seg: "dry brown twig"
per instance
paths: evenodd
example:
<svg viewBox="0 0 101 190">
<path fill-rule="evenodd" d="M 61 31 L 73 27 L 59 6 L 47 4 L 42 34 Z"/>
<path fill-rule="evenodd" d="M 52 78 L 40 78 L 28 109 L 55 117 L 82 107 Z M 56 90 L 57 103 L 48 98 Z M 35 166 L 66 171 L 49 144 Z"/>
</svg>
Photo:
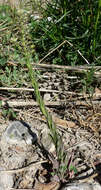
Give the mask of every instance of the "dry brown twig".
<svg viewBox="0 0 101 190">
<path fill-rule="evenodd" d="M 65 44 L 67 43 L 68 44 L 73 48 L 74 48 L 73 44 L 68 41 L 69 40 L 64 40 L 62 43 L 52 50 L 46 55 L 38 62 L 39 64 L 44 60 L 55 51 Z M 87 64 L 90 64 L 86 58 L 84 57 L 80 51 L 81 50 L 76 50 L 78 53 L 84 60 Z"/>
<path fill-rule="evenodd" d="M 2 105 L 0 106 L 6 106 L 6 105 L 12 108 L 17 107 L 15 108 L 20 107 L 29 107 L 38 106 L 38 103 L 34 101 L 29 100 L 31 101 L 6 101 L 2 100 Z M 57 101 L 51 101 L 49 102 L 48 100 L 46 103 L 45 101 L 45 106 L 52 107 L 57 107 L 64 106 L 65 108 L 65 101 L 59 101 L 61 102 Z M 71 100 L 67 101 L 68 104 L 68 102 L 71 103 L 75 104 L 75 106 L 82 106 L 87 107 L 91 106 L 90 100 L 89 99 L 87 104 L 85 101 L 82 101 L 72 100 L 70 101 Z M 91 102 L 95 105 L 99 105 L 97 104 L 101 105 L 101 102 L 99 101 L 93 101 Z"/>
<path fill-rule="evenodd" d="M 31 167 L 32 168 L 37 165 L 39 165 L 43 163 L 46 163 L 48 161 L 46 160 L 42 161 L 40 161 L 35 163 L 31 163 L 31 164 L 22 168 L 15 169 L 9 170 L 0 170 L 0 173 L 18 173 L 26 170 L 30 168 Z"/>
<path fill-rule="evenodd" d="M 11 91 L 25 91 L 34 92 L 34 89 L 32 88 L 23 88 L 25 87 L 20 88 L 8 87 L 0 87 L 0 90 L 4 91 L 2 90 Z M 52 92 L 56 93 L 60 92 L 57 90 L 53 90 L 43 89 L 39 89 L 40 92 L 47 92 L 52 93 Z"/>
<path fill-rule="evenodd" d="M 35 69 L 36 68 L 40 67 L 39 68 L 43 67 L 44 68 L 48 68 L 52 69 L 50 68 L 59 69 L 64 69 L 76 71 L 83 71 L 81 70 L 85 71 L 83 70 L 88 70 L 92 68 L 92 66 L 83 66 L 85 65 L 81 66 L 67 66 L 63 65 L 65 66 L 61 65 L 56 65 L 50 64 L 46 63 L 48 64 L 44 64 L 40 63 L 42 64 L 36 63 L 31 63 L 34 64 Z M 98 71 L 99 70 L 101 70 L 101 66 L 94 66 L 93 68 Z"/>
<path fill-rule="evenodd" d="M 34 89 L 32 88 L 23 88 L 25 87 L 20 88 L 8 87 L 0 87 L 0 90 L 3 91 L 25 91 L 34 92 Z M 89 94 L 80 93 L 68 91 L 66 91 L 66 94 L 69 95 L 74 95 L 79 96 L 77 99 L 85 98 L 89 98 Z M 57 90 L 43 89 L 39 89 L 40 92 L 49 93 L 59 93 L 61 92 Z M 94 93 L 92 99 L 95 100 L 100 98 L 101 97 L 101 93 L 100 92 L 98 93 Z M 71 99 L 74 100 L 75 100 L 75 99 Z"/>
<path fill-rule="evenodd" d="M 34 101 L 28 100 L 30 101 L 3 101 L 2 99 L 2 106 L 6 106 L 6 105 L 13 108 L 16 107 L 29 107 L 38 106 L 38 103 Z M 60 101 L 53 101 L 55 102 L 51 101 L 53 102 L 45 102 L 45 106 L 53 107 L 57 107 L 60 106 L 58 107 L 63 106 L 61 105 L 66 102 L 63 101 L 59 102 Z"/>
<path fill-rule="evenodd" d="M 5 30 L 8 30 L 8 27 L 4 27 L 6 28 L 1 28 L 0 31 L 1 32 Z"/>
<path fill-rule="evenodd" d="M 89 71 L 87 70 L 92 69 L 92 66 L 65 66 L 59 65 L 47 64 L 49 63 L 45 64 L 33 63 L 31 64 L 35 66 L 34 67 L 33 70 L 38 69 L 36 70 L 40 69 L 40 70 L 44 68 L 47 69 L 45 68 L 53 70 L 51 69 L 55 69 L 54 70 L 58 69 L 72 71 L 79 73 L 77 72 L 82 73 L 84 73 L 84 71 Z M 100 73 L 101 67 L 101 66 L 93 66 L 93 69 L 97 70 L 96 71 L 94 74 L 94 75 L 96 78 L 101 77 L 101 71 Z M 25 70 L 27 70 L 27 68 L 22 69 Z"/>
<path fill-rule="evenodd" d="M 4 20 L 4 21 L 0 23 L 0 26 L 4 25 L 7 21 L 8 20 Z"/>
</svg>

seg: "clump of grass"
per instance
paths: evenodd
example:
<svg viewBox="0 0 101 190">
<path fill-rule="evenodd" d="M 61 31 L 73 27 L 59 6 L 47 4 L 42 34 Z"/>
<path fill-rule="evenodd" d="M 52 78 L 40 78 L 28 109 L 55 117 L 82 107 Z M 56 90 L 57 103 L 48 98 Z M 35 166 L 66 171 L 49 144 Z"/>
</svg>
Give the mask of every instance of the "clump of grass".
<svg viewBox="0 0 101 190">
<path fill-rule="evenodd" d="M 78 0 L 73 1 L 67 0 L 52 0 L 47 3 L 45 10 L 43 10 L 43 18 L 38 21 L 37 21 L 32 18 L 31 19 L 31 27 L 32 31 L 31 32 L 33 41 L 35 44 L 40 57 L 46 55 L 49 51 L 57 46 L 62 42 L 65 40 L 69 40 L 75 47 L 77 51 L 79 49 L 86 59 L 92 64 L 96 64 L 96 65 L 100 64 L 101 58 L 100 54 L 101 40 L 100 31 L 101 19 L 101 0 L 97 0 L 93 1 L 91 0 L 87 0 L 83 1 L 83 0 L 78 1 Z M 72 50 L 68 45 L 68 47 L 64 45 L 64 46 L 58 49 L 58 51 L 53 54 L 54 55 L 50 57 L 49 56 L 47 61 L 50 61 L 54 63 L 67 65 L 80 65 L 85 64 L 84 62 L 79 55 L 77 55 L 76 51 Z"/>
<path fill-rule="evenodd" d="M 96 14 L 95 19 L 94 32 L 94 37 L 93 44 L 94 52 L 96 50 L 97 42 L 97 38 L 98 32 L 97 34 L 99 27 L 99 21 L 100 23 L 99 19 L 101 19 L 101 0 L 99 0 L 98 3 L 97 11 Z"/>
</svg>

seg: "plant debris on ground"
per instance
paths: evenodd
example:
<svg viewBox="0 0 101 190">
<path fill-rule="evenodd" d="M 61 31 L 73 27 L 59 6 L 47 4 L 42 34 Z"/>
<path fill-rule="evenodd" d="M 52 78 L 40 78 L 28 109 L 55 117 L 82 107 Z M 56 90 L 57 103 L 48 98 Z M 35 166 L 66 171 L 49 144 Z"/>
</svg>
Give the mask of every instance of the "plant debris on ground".
<svg viewBox="0 0 101 190">
<path fill-rule="evenodd" d="M 35 188 L 52 190 L 52 188 L 61 189 L 65 184 L 75 182 L 81 183 L 84 182 L 101 183 L 100 176 L 101 176 L 100 167 L 101 163 L 100 159 L 101 155 L 101 142 L 100 138 L 101 132 L 101 113 L 100 115 L 101 106 L 100 102 L 101 96 L 101 89 L 100 80 L 101 76 L 100 71 L 100 44 L 101 40 L 100 36 L 100 32 L 101 14 L 100 16 L 101 1 L 75 1 L 71 2 L 67 1 L 56 1 L 48 2 L 43 6 L 41 6 L 40 2 L 32 1 L 26 1 L 24 6 L 21 2 L 19 8 L 11 4 L 11 5 L 4 4 L 0 6 L 0 47 L 0 104 L 1 124 L 14 120 L 22 120 L 28 123 L 37 130 L 40 139 L 38 143 L 39 145 L 40 153 L 38 153 L 39 158 L 48 159 L 47 164 L 43 164 L 42 168 L 37 171 L 37 178 L 30 173 L 31 182 L 25 183 L 25 179 L 28 174 L 16 175 L 15 184 L 14 188 L 33 188 L 35 182 Z M 50 149 L 47 144 L 49 137 L 56 149 Z M 45 135 L 43 128 L 49 128 L 49 136 Z M 4 130 L 2 127 L 0 130 L 1 136 Z M 26 165 L 29 165 L 29 160 L 26 160 Z M 45 150 L 47 154 L 43 154 Z"/>
</svg>

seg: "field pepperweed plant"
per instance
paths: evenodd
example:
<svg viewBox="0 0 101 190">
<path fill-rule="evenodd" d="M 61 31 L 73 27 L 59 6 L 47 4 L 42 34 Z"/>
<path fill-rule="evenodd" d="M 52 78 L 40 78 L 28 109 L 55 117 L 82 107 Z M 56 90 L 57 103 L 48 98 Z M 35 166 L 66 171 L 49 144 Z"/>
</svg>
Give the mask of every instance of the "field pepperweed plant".
<svg viewBox="0 0 101 190">
<path fill-rule="evenodd" d="M 26 66 L 27 66 L 30 79 L 32 87 L 34 88 L 36 97 L 36 101 L 38 102 L 40 109 L 40 110 L 45 117 L 46 121 L 47 121 L 47 125 L 50 131 L 49 135 L 52 140 L 53 144 L 55 145 L 56 157 L 55 161 L 56 165 L 54 163 L 54 158 L 53 161 L 53 175 L 57 176 L 59 178 L 60 182 L 65 182 L 69 177 L 69 173 L 72 171 L 77 172 L 75 167 L 72 164 L 72 154 L 69 159 L 68 157 L 67 159 L 67 154 L 64 148 L 64 145 L 62 141 L 62 138 L 58 132 L 56 128 L 56 126 L 52 119 L 52 117 L 49 113 L 45 106 L 44 102 L 40 94 L 39 88 L 38 85 L 36 72 L 37 71 L 33 70 L 31 62 L 32 60 L 32 55 L 29 50 L 29 46 L 26 44 L 29 44 L 28 40 L 29 39 L 27 35 L 27 39 L 26 38 L 25 31 L 26 33 L 26 28 L 23 21 L 24 21 L 25 18 L 23 14 L 21 13 L 20 12 L 19 17 L 20 23 L 19 21 L 21 32 L 21 46 L 23 49 L 23 54 L 25 61 Z M 30 34 L 29 35 L 30 37 Z"/>
</svg>

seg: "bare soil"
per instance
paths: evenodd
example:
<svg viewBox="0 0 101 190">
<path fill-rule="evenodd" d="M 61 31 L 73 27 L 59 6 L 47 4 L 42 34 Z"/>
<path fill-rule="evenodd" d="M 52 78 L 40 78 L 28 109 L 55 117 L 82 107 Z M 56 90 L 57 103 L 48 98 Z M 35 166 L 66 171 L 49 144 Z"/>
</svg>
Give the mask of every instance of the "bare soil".
<svg viewBox="0 0 101 190">
<path fill-rule="evenodd" d="M 75 182 L 79 184 L 83 182 L 92 183 L 101 183 L 101 119 L 101 111 L 100 96 L 101 90 L 95 87 L 95 92 L 91 98 L 88 93 L 83 93 L 81 83 L 78 74 L 71 72 L 63 70 L 47 69 L 49 70 L 43 69 L 45 70 L 40 70 L 40 74 L 38 77 L 40 92 L 47 106 L 48 110 L 52 116 L 55 123 L 56 123 L 57 129 L 62 136 L 63 142 L 65 146 L 65 150 L 67 153 L 69 159 L 71 154 L 72 156 L 73 154 L 72 163 L 77 170 L 77 174 L 74 173 L 69 177 L 68 182 Z M 8 110 L 8 104 L 17 114 L 15 120 L 22 120 L 30 124 L 32 132 L 35 128 L 38 135 L 38 142 L 42 144 L 47 151 L 52 153 L 55 155 L 54 149 L 50 149 L 49 142 L 48 144 L 49 139 L 44 130 L 48 128 L 45 119 L 39 109 L 38 105 L 34 103 L 36 102 L 34 93 L 29 90 L 31 87 L 29 83 L 26 91 L 22 89 L 18 91 L 12 92 L 8 89 L 0 91 L 0 97 L 4 103 L 6 101 L 5 106 L 1 109 L 0 126 L 0 135 L 2 135 L 4 131 L 11 119 L 9 115 L 4 119 L 2 112 L 4 108 Z M 38 178 L 42 183 L 40 184 L 48 184 L 47 188 L 50 190 L 54 187 L 52 180 L 51 181 L 53 187 L 47 183 L 49 180 L 49 172 L 48 168 L 50 167 L 48 160 L 46 165 L 40 164 L 35 171 L 35 166 L 31 166 L 26 168 L 21 171 L 13 171 L 16 175 L 14 188 L 34 188 L 34 183 L 36 180 L 35 173 L 34 171 L 38 172 Z M 26 166 L 31 164 L 31 161 L 35 158 L 38 162 L 41 158 L 41 161 L 47 159 L 43 153 L 42 149 L 36 146 L 34 153 L 31 157 L 34 157 L 26 161 Z M 2 153 L 1 155 L 0 160 L 2 160 Z M 46 186 L 44 186 L 43 190 L 45 190 Z M 39 189 L 41 190 L 42 185 Z M 45 171 L 47 175 L 44 174 Z M 57 187 L 58 190 L 59 183 Z"/>
</svg>

